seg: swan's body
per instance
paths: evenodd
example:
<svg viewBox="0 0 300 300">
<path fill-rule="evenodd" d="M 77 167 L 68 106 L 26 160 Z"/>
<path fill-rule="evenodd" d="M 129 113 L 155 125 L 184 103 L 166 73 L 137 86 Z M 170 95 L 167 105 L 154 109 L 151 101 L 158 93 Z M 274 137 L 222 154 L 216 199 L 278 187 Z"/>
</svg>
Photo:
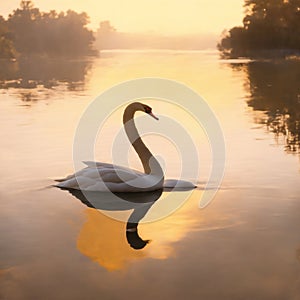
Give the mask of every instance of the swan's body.
<svg viewBox="0 0 300 300">
<path fill-rule="evenodd" d="M 141 192 L 158 190 L 164 187 L 170 188 L 174 187 L 179 188 L 194 188 L 195 186 L 190 182 L 178 180 L 168 180 L 164 181 L 164 175 L 159 163 L 142 141 L 135 126 L 133 119 L 135 111 L 142 111 L 157 119 L 152 113 L 152 110 L 149 106 L 136 102 L 127 106 L 124 112 L 123 119 L 124 127 L 130 142 L 139 156 L 143 165 L 144 173 L 124 167 L 119 166 L 107 163 L 95 162 L 84 162 L 87 166 L 87 167 L 63 179 L 59 180 L 57 186 L 62 188 L 83 190 L 90 191 L 132 192 Z"/>
<path fill-rule="evenodd" d="M 57 186 L 64 188 L 79 189 L 89 191 L 101 191 L 124 192 L 131 192 L 152 191 L 160 189 L 163 187 L 160 177 L 149 174 L 145 174 L 141 172 L 123 167 L 107 163 L 93 162 L 84 162 L 87 166 L 87 167 L 63 179 Z"/>
</svg>

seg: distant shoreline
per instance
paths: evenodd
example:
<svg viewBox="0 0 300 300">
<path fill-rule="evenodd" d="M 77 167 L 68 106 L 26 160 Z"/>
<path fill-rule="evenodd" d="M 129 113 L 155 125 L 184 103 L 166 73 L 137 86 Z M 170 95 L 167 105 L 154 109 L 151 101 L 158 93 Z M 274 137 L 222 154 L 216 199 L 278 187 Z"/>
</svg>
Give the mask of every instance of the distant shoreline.
<svg viewBox="0 0 300 300">
<path fill-rule="evenodd" d="M 243 53 L 231 53 L 229 54 L 220 52 L 220 54 L 223 58 L 228 59 L 238 59 L 242 58 L 242 59 L 246 58 L 251 59 L 288 59 L 292 57 L 300 58 L 300 52 L 299 50 L 291 49 L 266 49 L 264 50 L 250 50 L 246 51 Z"/>
</svg>

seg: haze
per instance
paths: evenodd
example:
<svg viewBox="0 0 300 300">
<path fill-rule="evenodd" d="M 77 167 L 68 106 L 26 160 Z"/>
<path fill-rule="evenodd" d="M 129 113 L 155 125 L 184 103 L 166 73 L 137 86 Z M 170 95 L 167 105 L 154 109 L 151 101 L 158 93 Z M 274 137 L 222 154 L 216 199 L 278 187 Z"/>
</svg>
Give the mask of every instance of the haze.
<svg viewBox="0 0 300 300">
<path fill-rule="evenodd" d="M 114 27 L 119 31 L 124 32 L 145 32 L 158 33 L 172 35 L 195 34 L 205 34 L 220 35 L 224 29 L 241 24 L 243 16 L 243 0 L 229 0 L 225 1 L 219 0 L 154 0 L 150 1 L 144 0 L 130 0 L 126 1 L 118 0 L 105 1 L 87 0 L 78 0 L 74 1 L 68 0 L 53 0 L 49 1 L 39 0 L 35 0 L 34 3 L 41 11 L 48 11 L 54 9 L 58 11 L 64 11 L 71 9 L 80 12 L 85 11 L 90 17 L 91 24 L 89 26 L 91 29 L 96 30 L 100 21 L 109 20 Z M 19 7 L 20 0 L 10 0 L 1 4 L 0 14 L 5 17 L 17 7 Z"/>
</svg>

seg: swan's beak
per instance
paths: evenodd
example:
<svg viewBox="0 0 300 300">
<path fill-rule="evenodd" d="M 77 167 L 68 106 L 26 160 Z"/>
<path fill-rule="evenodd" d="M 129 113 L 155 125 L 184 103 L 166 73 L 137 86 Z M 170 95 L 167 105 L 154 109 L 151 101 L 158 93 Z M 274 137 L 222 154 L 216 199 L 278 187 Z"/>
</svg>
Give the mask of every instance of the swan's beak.
<svg viewBox="0 0 300 300">
<path fill-rule="evenodd" d="M 152 112 L 148 114 L 154 118 L 154 119 L 159 120 L 158 116 L 157 118 Z"/>
</svg>

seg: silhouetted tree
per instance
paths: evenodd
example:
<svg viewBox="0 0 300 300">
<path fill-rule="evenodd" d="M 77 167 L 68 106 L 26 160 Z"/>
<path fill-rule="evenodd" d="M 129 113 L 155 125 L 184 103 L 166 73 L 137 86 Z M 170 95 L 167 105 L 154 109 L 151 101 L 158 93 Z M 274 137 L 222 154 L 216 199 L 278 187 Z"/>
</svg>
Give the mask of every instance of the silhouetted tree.
<svg viewBox="0 0 300 300">
<path fill-rule="evenodd" d="M 107 21 L 101 21 L 96 35 L 99 49 L 113 49 L 115 46 L 117 42 L 119 35 L 116 30 L 110 23 L 110 22 L 106 20 Z"/>
<path fill-rule="evenodd" d="M 16 51 L 14 47 L 13 43 L 10 37 L 8 28 L 7 23 L 3 17 L 1 15 L 0 17 L 0 58 L 14 58 L 16 55 Z"/>
<path fill-rule="evenodd" d="M 16 49 L 19 53 L 27 55 L 33 54 L 37 54 L 55 56 L 78 56 L 82 55 L 95 54 L 93 47 L 94 37 L 92 31 L 86 28 L 89 19 L 86 13 L 77 13 L 71 10 L 59 13 L 53 10 L 48 13 L 41 12 L 37 7 L 36 9 L 31 1 L 21 1 L 20 8 L 16 9 L 9 16 L 7 21 L 9 30 L 12 34 L 12 38 Z"/>
<path fill-rule="evenodd" d="M 235 57 L 241 56 L 270 55 L 270 51 L 276 51 L 283 54 L 295 53 L 300 51 L 300 0 L 245 0 L 246 15 L 243 20 L 243 26 L 231 28 L 218 45 L 219 50 L 226 56 Z"/>
<path fill-rule="evenodd" d="M 18 52 L 25 54 L 32 53 L 40 51 L 37 46 L 38 42 L 38 37 L 36 34 L 38 23 L 41 18 L 41 14 L 38 8 L 34 8 L 32 3 L 29 1 L 21 1 L 20 8 L 14 10 L 13 14 L 9 14 L 8 23 L 9 28 L 12 33 L 14 44 Z"/>
</svg>

